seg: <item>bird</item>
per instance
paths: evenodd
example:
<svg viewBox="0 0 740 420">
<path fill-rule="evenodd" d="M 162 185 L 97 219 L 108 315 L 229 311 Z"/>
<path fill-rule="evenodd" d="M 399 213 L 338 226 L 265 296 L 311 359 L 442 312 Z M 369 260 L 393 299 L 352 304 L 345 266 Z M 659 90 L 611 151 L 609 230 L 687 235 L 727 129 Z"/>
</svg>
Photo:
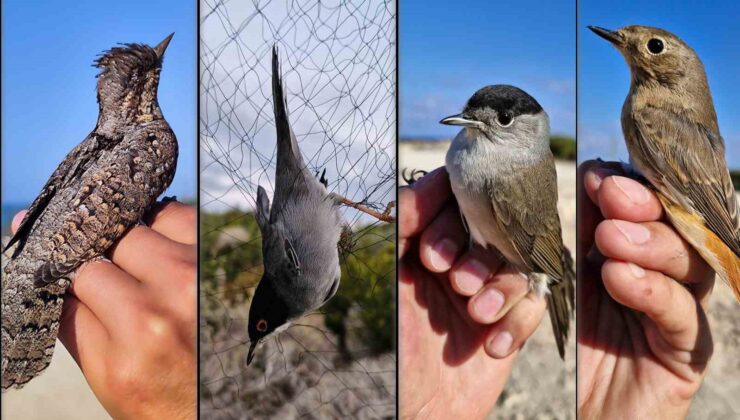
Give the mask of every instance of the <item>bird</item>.
<svg viewBox="0 0 740 420">
<path fill-rule="evenodd" d="M 737 300 L 740 301 L 740 221 L 737 201 L 725 158 L 725 148 L 704 67 L 697 53 L 679 37 L 665 30 L 646 26 L 632 25 L 613 31 L 590 25 L 592 31 L 612 44 L 624 57 L 631 71 L 631 86 L 621 112 L 621 122 L 632 168 L 645 179 L 656 193 L 664 209 L 668 219 L 678 232 L 701 256 L 717 275 L 731 287 Z"/>
<path fill-rule="evenodd" d="M 262 236 L 263 265 L 264 271 L 252 298 L 249 311 L 248 332 L 250 343 L 246 364 L 251 363 L 255 355 L 255 349 L 265 338 L 288 327 L 292 321 L 322 306 L 335 295 L 339 287 L 341 272 L 339 260 L 338 245 L 344 224 L 338 210 L 340 197 L 326 190 L 325 172 L 321 181 L 317 180 L 305 163 L 288 118 L 287 99 L 282 80 L 277 45 L 272 50 L 272 95 L 277 138 L 276 178 L 272 207 L 263 186 L 258 186 L 256 205 L 256 220 Z"/>
<path fill-rule="evenodd" d="M 45 369 L 49 364 L 54 351 L 65 294 L 76 269 L 86 262 L 103 256 L 110 247 L 133 226 L 137 224 L 171 183 L 175 174 L 178 152 L 177 141 L 158 104 L 157 93 L 164 53 L 174 34 L 170 34 L 155 47 L 139 44 L 121 44 L 101 54 L 93 65 L 101 70 L 97 76 L 97 99 L 99 111 L 95 127 L 87 137 L 69 152 L 50 177 L 22 220 L 3 252 L 11 255 L 3 272 L 2 297 L 2 389 L 21 388 Z"/>
<path fill-rule="evenodd" d="M 557 210 L 557 179 L 553 155 L 549 147 L 549 117 L 537 101 L 523 90 L 509 85 L 491 85 L 479 89 L 467 102 L 462 113 L 442 119 L 441 124 L 463 127 L 451 143 L 447 152 L 445 164 L 454 196 L 458 204 L 465 227 L 473 244 L 496 251 L 511 265 L 526 275 L 529 289 L 541 297 L 546 296 L 553 330 L 560 356 L 564 358 L 570 322 L 574 308 L 575 272 L 570 252 L 563 244 L 560 220 Z"/>
</svg>

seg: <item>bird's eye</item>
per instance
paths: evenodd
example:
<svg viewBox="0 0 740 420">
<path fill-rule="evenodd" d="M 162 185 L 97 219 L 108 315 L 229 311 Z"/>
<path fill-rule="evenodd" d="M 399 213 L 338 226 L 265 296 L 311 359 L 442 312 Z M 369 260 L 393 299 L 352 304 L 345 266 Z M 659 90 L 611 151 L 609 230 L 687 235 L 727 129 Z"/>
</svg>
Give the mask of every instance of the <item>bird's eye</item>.
<svg viewBox="0 0 740 420">
<path fill-rule="evenodd" d="M 663 41 L 657 38 L 653 38 L 648 41 L 647 46 L 648 49 L 651 54 L 659 54 L 664 51 L 664 45 Z"/>
<path fill-rule="evenodd" d="M 498 124 L 502 126 L 503 127 L 507 127 L 511 124 L 513 119 L 511 115 L 507 112 L 503 112 L 499 114 L 498 114 L 496 118 Z"/>
<path fill-rule="evenodd" d="M 260 332 L 264 332 L 267 331 L 268 325 L 267 321 L 263 319 L 260 319 L 257 323 L 256 325 L 256 329 Z"/>
</svg>

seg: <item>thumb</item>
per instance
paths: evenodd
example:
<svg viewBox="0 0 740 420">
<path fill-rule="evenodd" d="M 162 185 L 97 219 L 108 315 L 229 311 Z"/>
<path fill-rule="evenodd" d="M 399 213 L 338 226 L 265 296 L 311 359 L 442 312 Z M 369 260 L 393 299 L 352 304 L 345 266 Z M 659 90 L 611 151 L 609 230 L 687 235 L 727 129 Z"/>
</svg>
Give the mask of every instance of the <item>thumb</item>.
<svg viewBox="0 0 740 420">
<path fill-rule="evenodd" d="M 23 210 L 19 212 L 13 217 L 11 224 L 11 230 L 14 235 L 16 231 L 17 231 L 23 219 L 27 213 L 29 211 L 25 210 Z"/>
</svg>

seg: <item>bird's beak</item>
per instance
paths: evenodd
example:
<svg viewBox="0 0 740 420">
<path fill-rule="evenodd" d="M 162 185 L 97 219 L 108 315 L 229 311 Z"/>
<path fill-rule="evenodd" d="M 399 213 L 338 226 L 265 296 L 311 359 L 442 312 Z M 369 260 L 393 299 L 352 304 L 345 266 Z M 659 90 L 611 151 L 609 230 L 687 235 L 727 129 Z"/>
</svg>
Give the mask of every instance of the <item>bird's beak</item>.
<svg viewBox="0 0 740 420">
<path fill-rule="evenodd" d="M 256 340 L 250 343 L 247 360 L 247 365 L 251 364 L 252 361 L 254 357 L 255 351 L 256 348 L 260 341 Z"/>
<path fill-rule="evenodd" d="M 459 114 L 451 116 L 445 118 L 440 121 L 441 124 L 457 126 L 461 126 L 471 128 L 480 128 L 482 124 L 478 121 L 465 118 L 463 114 Z"/>
<path fill-rule="evenodd" d="M 157 57 L 161 59 L 170 42 L 174 35 L 174 31 L 162 41 L 155 47 L 153 48 L 155 52 L 157 55 Z"/>
<path fill-rule="evenodd" d="M 613 31 L 599 27 L 595 26 L 588 26 L 589 29 L 599 36 L 605 39 L 613 44 L 617 46 L 621 46 L 624 42 L 624 36 L 620 33 L 616 31 Z"/>
</svg>

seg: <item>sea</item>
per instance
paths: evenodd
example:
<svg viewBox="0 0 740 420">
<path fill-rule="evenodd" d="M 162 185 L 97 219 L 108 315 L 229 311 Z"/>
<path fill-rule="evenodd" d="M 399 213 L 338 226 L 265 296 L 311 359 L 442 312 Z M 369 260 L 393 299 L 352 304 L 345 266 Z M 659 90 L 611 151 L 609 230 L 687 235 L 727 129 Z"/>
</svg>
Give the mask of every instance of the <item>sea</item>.
<svg viewBox="0 0 740 420">
<path fill-rule="evenodd" d="M 15 214 L 20 211 L 28 207 L 30 205 L 27 203 L 7 203 L 3 202 L 0 208 L 1 224 L 1 232 L 2 236 L 10 235 L 10 225 Z"/>
</svg>

